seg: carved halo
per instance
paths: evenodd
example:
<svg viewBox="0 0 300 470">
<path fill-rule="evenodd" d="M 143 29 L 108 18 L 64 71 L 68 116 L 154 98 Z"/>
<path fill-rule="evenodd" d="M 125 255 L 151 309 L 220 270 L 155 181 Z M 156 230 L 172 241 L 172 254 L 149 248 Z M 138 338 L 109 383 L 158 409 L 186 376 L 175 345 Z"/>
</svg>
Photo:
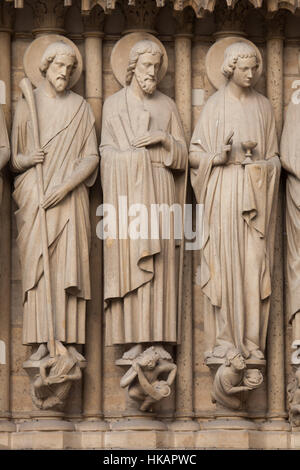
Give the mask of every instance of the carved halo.
<svg viewBox="0 0 300 470">
<path fill-rule="evenodd" d="M 211 46 L 206 56 L 206 70 L 208 78 L 211 84 L 217 89 L 226 84 L 227 80 L 225 76 L 222 74 L 221 69 L 224 59 L 224 54 L 227 47 L 236 42 L 244 42 L 248 44 L 253 47 L 256 52 L 257 56 L 259 60 L 259 66 L 254 78 L 254 86 L 258 81 L 262 73 L 262 57 L 260 52 L 256 45 L 250 41 L 241 37 L 228 37 L 219 40 Z"/>
<path fill-rule="evenodd" d="M 112 51 L 111 56 L 111 67 L 113 71 L 115 77 L 122 86 L 125 86 L 125 81 L 129 58 L 129 54 L 131 49 L 138 41 L 145 40 L 151 40 L 159 45 L 163 53 L 163 60 L 158 76 L 158 83 L 162 80 L 166 73 L 168 66 L 168 59 L 166 51 L 162 43 L 154 36 L 149 33 L 143 32 L 135 32 L 127 35 L 120 39 L 115 45 Z"/>
<path fill-rule="evenodd" d="M 42 36 L 34 40 L 27 49 L 24 56 L 23 62 L 25 73 L 32 83 L 36 87 L 43 81 L 43 77 L 39 69 L 40 63 L 44 52 L 49 45 L 55 42 L 63 42 L 69 45 L 74 49 L 77 59 L 78 64 L 74 72 L 70 78 L 70 82 L 68 88 L 72 88 L 76 84 L 79 79 L 82 72 L 82 58 L 78 48 L 71 40 L 63 36 L 51 34 L 51 35 Z"/>
</svg>

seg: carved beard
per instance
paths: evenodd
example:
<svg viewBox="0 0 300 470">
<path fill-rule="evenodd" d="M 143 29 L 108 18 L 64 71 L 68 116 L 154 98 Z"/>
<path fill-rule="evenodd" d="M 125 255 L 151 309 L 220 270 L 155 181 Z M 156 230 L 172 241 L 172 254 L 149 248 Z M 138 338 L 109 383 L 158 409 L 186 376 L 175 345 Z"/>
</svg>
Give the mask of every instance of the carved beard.
<svg viewBox="0 0 300 470">
<path fill-rule="evenodd" d="M 50 67 L 47 71 L 47 75 L 46 76 L 48 80 L 53 86 L 57 92 L 63 92 L 66 88 L 68 84 L 68 80 L 66 78 L 62 77 L 56 72 L 51 71 Z"/>
<path fill-rule="evenodd" d="M 153 94 L 153 93 L 156 89 L 157 85 L 157 81 L 156 78 L 153 78 L 141 73 L 139 73 L 136 69 L 135 74 L 136 78 L 140 86 L 145 93 L 149 94 Z"/>
</svg>

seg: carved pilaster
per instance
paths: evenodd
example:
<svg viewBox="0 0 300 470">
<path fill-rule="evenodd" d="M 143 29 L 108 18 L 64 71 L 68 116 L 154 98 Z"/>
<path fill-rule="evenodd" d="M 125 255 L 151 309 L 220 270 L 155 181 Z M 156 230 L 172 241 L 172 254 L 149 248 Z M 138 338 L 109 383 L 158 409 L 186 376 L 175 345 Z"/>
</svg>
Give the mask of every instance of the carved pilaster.
<svg viewBox="0 0 300 470">
<path fill-rule="evenodd" d="M 13 27 L 15 16 L 15 10 L 12 3 L 2 2 L 0 4 L 0 30 L 3 31 L 7 31 L 11 32 L 11 31 Z"/>
<path fill-rule="evenodd" d="M 53 33 L 61 34 L 65 32 L 64 29 L 65 14 L 67 10 L 67 8 L 62 0 L 29 0 L 33 10 L 34 20 L 34 28 L 33 33 L 37 36 L 44 34 Z"/>
<path fill-rule="evenodd" d="M 124 33 L 143 30 L 155 34 L 155 23 L 156 17 L 158 13 L 157 5 L 155 0 L 136 0 L 133 2 L 122 2 L 122 6 L 121 8 L 126 20 L 126 24 Z"/>
</svg>

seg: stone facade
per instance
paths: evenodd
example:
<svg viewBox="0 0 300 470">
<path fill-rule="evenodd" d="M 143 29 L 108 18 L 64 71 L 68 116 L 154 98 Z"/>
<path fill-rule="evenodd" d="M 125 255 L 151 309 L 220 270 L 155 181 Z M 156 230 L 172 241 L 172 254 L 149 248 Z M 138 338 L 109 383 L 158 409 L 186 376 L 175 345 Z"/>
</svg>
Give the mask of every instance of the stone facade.
<svg viewBox="0 0 300 470">
<path fill-rule="evenodd" d="M 262 386 L 250 394 L 246 412 L 229 415 L 220 414 L 210 398 L 215 374 L 204 363 L 204 327 L 203 322 L 204 300 L 200 285 L 200 256 L 198 251 L 185 252 L 184 263 L 181 336 L 181 345 L 166 347 L 177 364 L 176 384 L 170 396 L 157 404 L 156 414 L 145 423 L 130 425 L 125 420 L 133 413 L 120 383 L 124 371 L 114 363 L 125 351 L 124 346 L 107 347 L 104 341 L 105 320 L 103 302 L 103 283 L 102 244 L 96 234 L 97 222 L 96 209 L 103 200 L 99 175 L 90 192 L 90 216 L 92 235 L 90 261 L 92 299 L 87 303 L 86 342 L 80 349 L 87 362 L 82 380 L 73 385 L 64 412 L 38 410 L 32 403 L 29 378 L 22 366 L 30 355 L 30 348 L 22 345 L 23 312 L 20 261 L 16 243 L 17 233 L 14 212 L 16 208 L 11 199 L 13 176 L 9 167 L 3 171 L 4 187 L 0 217 L 0 448 L 13 449 L 142 449 L 169 448 L 300 449 L 300 428 L 289 422 L 287 387 L 294 375 L 291 359 L 293 336 L 287 313 L 286 279 L 284 266 L 286 243 L 285 218 L 285 173 L 282 174 L 279 192 L 279 207 L 276 225 L 275 250 L 270 313 L 267 338 L 265 378 Z M 160 91 L 176 101 L 188 145 L 204 104 L 215 91 L 208 79 L 205 67 L 205 59 L 210 46 L 218 39 L 231 36 L 248 38 L 258 47 L 262 55 L 264 67 L 256 89 L 271 100 L 275 116 L 277 132 L 280 137 L 286 111 L 293 92 L 292 83 L 299 78 L 298 58 L 300 21 L 295 1 L 245 1 L 236 2 L 191 0 L 162 2 L 152 0 L 97 1 L 31 0 L 27 2 L 15 1 L 15 5 L 2 1 L 0 5 L 0 78 L 6 85 L 6 100 L 2 107 L 10 136 L 17 102 L 21 95 L 19 83 L 24 76 L 23 57 L 27 48 L 35 38 L 52 33 L 65 35 L 76 44 L 83 57 L 83 72 L 73 91 L 85 98 L 91 106 L 96 120 L 96 131 L 99 144 L 103 101 L 122 88 L 111 70 L 110 57 L 115 44 L 126 32 L 145 31 L 156 35 L 164 45 L 168 56 L 168 71 L 159 85 Z M 196 203 L 189 183 L 187 197 L 189 202 Z"/>
</svg>

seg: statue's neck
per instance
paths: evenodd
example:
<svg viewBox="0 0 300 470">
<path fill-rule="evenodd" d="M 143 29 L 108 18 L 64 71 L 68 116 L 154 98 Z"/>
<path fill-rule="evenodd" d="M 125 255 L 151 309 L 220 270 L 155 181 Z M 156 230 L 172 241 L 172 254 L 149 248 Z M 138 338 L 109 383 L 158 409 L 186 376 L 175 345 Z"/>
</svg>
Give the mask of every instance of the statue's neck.
<svg viewBox="0 0 300 470">
<path fill-rule="evenodd" d="M 230 80 L 227 85 L 227 88 L 232 95 L 236 98 L 240 100 L 242 100 L 248 96 L 251 91 L 251 87 L 242 87 L 238 85 L 231 80 Z"/>
<path fill-rule="evenodd" d="M 56 90 L 49 80 L 45 79 L 42 84 L 41 87 L 42 91 L 48 96 L 52 98 L 57 98 L 64 97 L 66 94 L 66 90 L 63 91 L 59 93 Z"/>
</svg>

